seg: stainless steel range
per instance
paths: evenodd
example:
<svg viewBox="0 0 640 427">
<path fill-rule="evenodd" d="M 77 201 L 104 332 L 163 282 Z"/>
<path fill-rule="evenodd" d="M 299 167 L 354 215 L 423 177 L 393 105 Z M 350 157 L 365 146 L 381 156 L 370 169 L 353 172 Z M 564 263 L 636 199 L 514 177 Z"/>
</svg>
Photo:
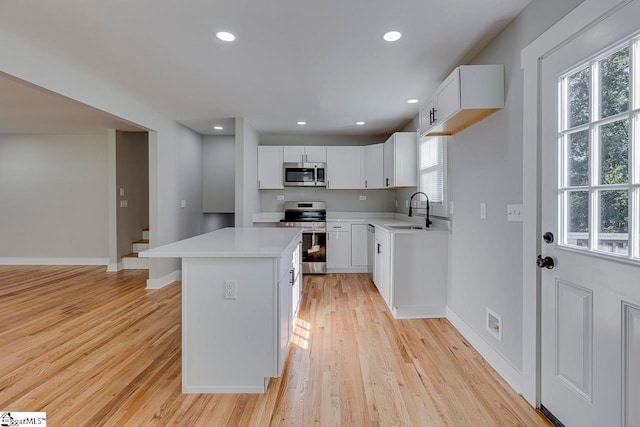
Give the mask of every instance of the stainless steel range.
<svg viewBox="0 0 640 427">
<path fill-rule="evenodd" d="M 326 273 L 326 202 L 285 202 L 285 217 L 280 221 L 280 226 L 285 227 L 295 227 L 303 229 L 302 260 L 304 274 L 322 274 Z"/>
</svg>

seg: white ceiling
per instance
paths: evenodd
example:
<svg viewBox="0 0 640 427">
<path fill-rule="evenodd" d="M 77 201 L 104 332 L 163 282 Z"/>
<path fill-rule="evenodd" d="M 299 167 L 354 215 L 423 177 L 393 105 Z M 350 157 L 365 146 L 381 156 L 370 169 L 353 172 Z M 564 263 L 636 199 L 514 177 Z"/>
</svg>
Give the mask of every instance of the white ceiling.
<svg viewBox="0 0 640 427">
<path fill-rule="evenodd" d="M 456 65 L 467 62 L 519 13 L 531 0 L 323 0 L 147 0 L 125 1 L 69 0 L 44 1 L 29 0 L 3 0 L 0 9 L 0 27 L 47 49 L 69 63 L 90 71 L 100 78 L 113 82 L 200 133 L 215 134 L 211 127 L 221 118 L 244 117 L 261 133 L 361 134 L 372 135 L 390 133 L 416 115 L 420 104 L 406 104 L 408 98 L 425 99 Z M 40 92 L 27 86 L 25 94 L 8 98 L 16 107 L 0 107 L 0 133 L 19 125 L 23 112 L 35 126 L 51 114 L 51 109 L 37 110 Z M 212 35 L 221 29 L 237 34 L 237 41 L 230 43 L 220 42 Z M 397 43 L 387 43 L 381 37 L 387 30 L 398 30 L 404 35 Z M 72 115 L 71 125 L 81 126 L 83 121 Z M 0 93 L 9 85 L 0 78 Z M 300 119 L 309 123 L 303 128 L 296 124 Z M 366 121 L 366 126 L 354 126 L 358 120 Z"/>
</svg>

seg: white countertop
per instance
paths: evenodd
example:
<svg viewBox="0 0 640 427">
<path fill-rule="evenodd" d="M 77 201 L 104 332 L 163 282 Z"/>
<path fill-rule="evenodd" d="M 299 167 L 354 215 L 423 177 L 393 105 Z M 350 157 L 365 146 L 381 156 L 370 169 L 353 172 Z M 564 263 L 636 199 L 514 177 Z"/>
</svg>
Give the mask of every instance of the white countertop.
<svg viewBox="0 0 640 427">
<path fill-rule="evenodd" d="M 140 257 L 167 258 L 224 258 L 228 257 L 251 258 L 259 257 L 276 258 L 282 255 L 286 248 L 294 242 L 301 241 L 301 230 L 296 228 L 261 228 L 257 227 L 237 228 L 229 227 L 144 251 L 139 254 Z"/>
</svg>

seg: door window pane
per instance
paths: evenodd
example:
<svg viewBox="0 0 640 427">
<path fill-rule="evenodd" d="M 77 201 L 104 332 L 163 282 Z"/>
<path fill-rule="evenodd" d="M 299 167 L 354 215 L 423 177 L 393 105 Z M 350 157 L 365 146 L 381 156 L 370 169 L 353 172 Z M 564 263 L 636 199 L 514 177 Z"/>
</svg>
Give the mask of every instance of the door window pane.
<svg viewBox="0 0 640 427">
<path fill-rule="evenodd" d="M 575 246 L 590 247 L 589 232 L 589 193 L 586 191 L 569 191 L 567 194 L 567 226 L 566 244 Z"/>
<path fill-rule="evenodd" d="M 568 182 L 569 186 L 583 186 L 589 184 L 589 132 L 585 130 L 568 135 Z"/>
<path fill-rule="evenodd" d="M 629 48 L 627 47 L 607 57 L 599 62 L 600 76 L 600 115 L 602 119 L 610 116 L 628 111 L 629 107 Z"/>
<path fill-rule="evenodd" d="M 599 130 L 601 157 L 601 174 L 600 178 L 601 184 L 613 184 L 628 183 L 629 125 L 629 121 L 626 119 L 601 126 Z"/>
<path fill-rule="evenodd" d="M 628 230 L 628 203 L 629 199 L 627 190 L 617 190 L 613 191 L 601 191 L 599 195 L 600 197 L 600 216 L 599 225 L 598 250 L 627 255 L 629 239 Z"/>
<path fill-rule="evenodd" d="M 590 68 L 586 68 L 566 78 L 567 80 L 568 102 L 568 127 L 570 128 L 588 123 L 590 118 L 590 88 L 591 72 Z"/>
</svg>

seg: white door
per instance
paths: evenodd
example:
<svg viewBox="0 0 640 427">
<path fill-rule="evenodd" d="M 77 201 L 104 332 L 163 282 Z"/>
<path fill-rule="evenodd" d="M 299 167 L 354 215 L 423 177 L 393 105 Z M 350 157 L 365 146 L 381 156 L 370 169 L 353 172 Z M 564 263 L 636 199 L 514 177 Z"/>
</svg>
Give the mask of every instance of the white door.
<svg viewBox="0 0 640 427">
<path fill-rule="evenodd" d="M 549 233 L 541 243 L 541 390 L 541 405 L 566 426 L 640 426 L 640 258 L 640 240 L 638 236 L 640 201 L 640 172 L 630 159 L 640 154 L 639 84 L 640 72 L 631 86 L 631 96 L 625 93 L 625 60 L 640 62 L 638 45 L 618 43 L 628 39 L 640 29 L 640 0 L 635 0 L 580 34 L 542 60 L 541 126 L 542 146 L 542 234 Z M 552 269 L 546 259 L 555 263 Z"/>
</svg>

